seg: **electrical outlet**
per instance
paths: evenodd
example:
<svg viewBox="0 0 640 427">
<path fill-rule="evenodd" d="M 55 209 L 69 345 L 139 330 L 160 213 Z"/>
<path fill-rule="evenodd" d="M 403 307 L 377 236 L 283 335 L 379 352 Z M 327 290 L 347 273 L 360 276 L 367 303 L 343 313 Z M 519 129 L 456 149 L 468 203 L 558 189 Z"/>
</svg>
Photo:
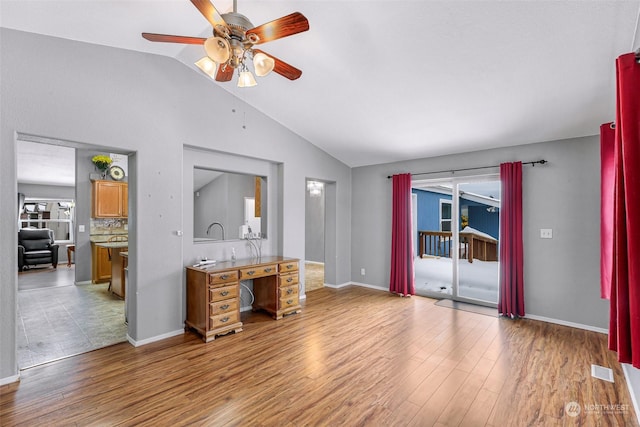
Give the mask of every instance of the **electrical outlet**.
<svg viewBox="0 0 640 427">
<path fill-rule="evenodd" d="M 361 268 L 360 274 L 363 276 L 365 275 L 365 268 Z"/>
<path fill-rule="evenodd" d="M 540 229 L 540 238 L 547 239 L 551 239 L 553 236 L 552 229 Z"/>
</svg>

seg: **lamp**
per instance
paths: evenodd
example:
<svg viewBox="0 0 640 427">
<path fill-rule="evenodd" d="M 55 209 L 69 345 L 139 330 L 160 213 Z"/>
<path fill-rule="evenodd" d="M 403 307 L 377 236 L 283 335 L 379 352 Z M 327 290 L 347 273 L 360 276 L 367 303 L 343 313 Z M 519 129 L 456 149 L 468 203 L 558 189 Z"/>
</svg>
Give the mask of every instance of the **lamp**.
<svg viewBox="0 0 640 427">
<path fill-rule="evenodd" d="M 308 181 L 307 184 L 307 189 L 309 192 L 310 196 L 315 197 L 319 197 L 322 193 L 322 192 L 324 185 L 322 182 L 314 181 Z"/>
<path fill-rule="evenodd" d="M 225 39 L 221 37 L 215 36 L 206 39 L 204 43 L 204 48 L 206 52 L 208 57 L 210 58 L 218 64 L 224 63 L 228 61 L 230 56 L 230 49 L 229 42 Z"/>
<path fill-rule="evenodd" d="M 210 57 L 206 56 L 195 62 L 195 65 L 203 72 L 211 78 L 215 80 L 217 65 Z"/>
<path fill-rule="evenodd" d="M 260 77 L 266 76 L 268 74 L 274 69 L 275 63 L 274 59 L 261 52 L 254 55 L 253 60 L 255 74 Z"/>
<path fill-rule="evenodd" d="M 244 63 L 242 63 L 239 73 L 238 85 L 237 86 L 241 88 L 248 87 L 252 87 L 257 85 L 256 81 L 252 73 L 249 71 Z"/>
</svg>

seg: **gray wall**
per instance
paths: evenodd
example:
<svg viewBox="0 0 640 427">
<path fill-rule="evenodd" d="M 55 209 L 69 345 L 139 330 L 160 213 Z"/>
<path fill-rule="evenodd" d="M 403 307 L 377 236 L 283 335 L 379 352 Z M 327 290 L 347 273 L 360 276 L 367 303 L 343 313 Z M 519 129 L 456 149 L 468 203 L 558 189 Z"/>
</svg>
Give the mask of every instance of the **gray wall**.
<svg viewBox="0 0 640 427">
<path fill-rule="evenodd" d="M 306 230 L 305 249 L 305 258 L 307 261 L 324 262 L 325 256 L 325 193 L 324 186 L 320 195 L 312 197 L 308 190 L 306 193 L 306 209 L 305 226 Z"/>
<path fill-rule="evenodd" d="M 29 184 L 18 184 L 18 191 L 22 193 L 27 197 L 38 198 L 65 199 L 75 199 L 75 190 L 74 186 L 47 185 Z"/>
<path fill-rule="evenodd" d="M 219 202 L 228 200 L 228 174 L 224 174 L 219 176 L 211 182 L 194 193 L 194 236 L 199 237 L 204 237 L 209 224 L 215 221 L 227 226 L 225 237 L 229 238 L 228 203 L 221 203 Z M 220 228 L 216 226 L 210 232 L 209 238 L 221 239 L 221 232 Z"/>
<path fill-rule="evenodd" d="M 523 172 L 523 219 L 525 279 L 525 308 L 527 314 L 606 329 L 608 325 L 608 302 L 599 299 L 599 232 L 600 210 L 599 138 L 594 136 L 513 147 L 374 166 L 355 168 L 352 173 L 352 265 L 351 278 L 356 281 L 388 289 L 390 265 L 391 181 L 386 176 L 406 172 L 417 173 L 498 164 L 506 161 L 546 159 L 549 163 L 543 166 L 525 166 Z M 540 239 L 540 228 L 553 228 L 553 239 Z M 360 276 L 360 268 L 366 268 L 366 276 Z M 496 172 L 496 169 L 479 172 Z"/>
<path fill-rule="evenodd" d="M 193 192 L 184 193 L 183 146 L 268 160 L 277 175 L 273 207 L 281 209 L 274 217 L 282 226 L 266 246 L 286 256 L 304 258 L 305 177 L 310 174 L 320 179 L 337 182 L 336 209 L 335 279 L 339 284 L 350 280 L 351 172 L 349 168 L 258 111 L 244 103 L 206 77 L 169 58 L 21 32 L 0 28 L 0 109 L 2 113 L 0 124 L 0 169 L 3 175 L 0 185 L 0 213 L 3 218 L 14 218 L 17 211 L 16 156 L 16 132 L 76 143 L 77 147 L 110 149 L 114 152 L 131 152 L 129 168 L 130 200 L 129 237 L 131 298 L 127 302 L 129 310 L 129 337 L 139 342 L 177 333 L 183 329 L 184 309 L 183 289 L 184 268 L 199 251 L 180 233 L 194 228 L 184 220 L 183 204 L 193 205 Z M 2 221 L 0 228 L 0 380 L 17 376 L 16 353 L 17 255 L 17 234 L 15 221 Z M 216 259 L 230 248 L 225 242 L 206 246 Z M 33 52 L 38 52 L 38 60 L 48 65 L 44 68 L 33 67 Z M 241 117 L 250 125 L 242 126 L 237 117 Z M 288 88 L 297 90 L 294 82 Z M 256 90 L 269 90 L 267 85 Z"/>
</svg>

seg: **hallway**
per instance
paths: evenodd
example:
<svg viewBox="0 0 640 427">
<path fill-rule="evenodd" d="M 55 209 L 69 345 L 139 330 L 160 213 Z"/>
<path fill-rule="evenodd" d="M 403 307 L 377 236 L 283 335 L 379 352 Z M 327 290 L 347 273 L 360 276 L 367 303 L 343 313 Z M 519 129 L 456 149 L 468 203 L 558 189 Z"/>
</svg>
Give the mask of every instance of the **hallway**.
<svg viewBox="0 0 640 427">
<path fill-rule="evenodd" d="M 74 284 L 74 269 L 61 266 L 56 270 L 50 269 L 39 271 L 31 271 L 19 274 L 18 311 L 18 363 L 20 370 L 44 363 L 126 341 L 127 326 L 124 321 L 124 301 L 107 292 L 108 284 Z"/>
</svg>

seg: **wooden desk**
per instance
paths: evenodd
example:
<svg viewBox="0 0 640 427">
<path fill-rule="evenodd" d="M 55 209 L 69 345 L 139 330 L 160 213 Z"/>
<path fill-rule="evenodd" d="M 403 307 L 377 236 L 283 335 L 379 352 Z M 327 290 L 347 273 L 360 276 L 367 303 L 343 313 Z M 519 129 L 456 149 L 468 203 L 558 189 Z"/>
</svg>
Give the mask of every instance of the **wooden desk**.
<svg viewBox="0 0 640 427">
<path fill-rule="evenodd" d="M 255 300 L 252 306 L 253 311 L 262 310 L 267 311 L 277 320 L 288 314 L 301 312 L 299 301 L 299 260 L 277 256 L 265 257 L 222 262 L 213 265 L 200 267 L 186 267 L 187 317 L 185 321 L 185 330 L 194 329 L 202 336 L 205 343 L 214 340 L 217 335 L 243 331 L 240 319 L 240 280 L 253 280 Z"/>
</svg>

